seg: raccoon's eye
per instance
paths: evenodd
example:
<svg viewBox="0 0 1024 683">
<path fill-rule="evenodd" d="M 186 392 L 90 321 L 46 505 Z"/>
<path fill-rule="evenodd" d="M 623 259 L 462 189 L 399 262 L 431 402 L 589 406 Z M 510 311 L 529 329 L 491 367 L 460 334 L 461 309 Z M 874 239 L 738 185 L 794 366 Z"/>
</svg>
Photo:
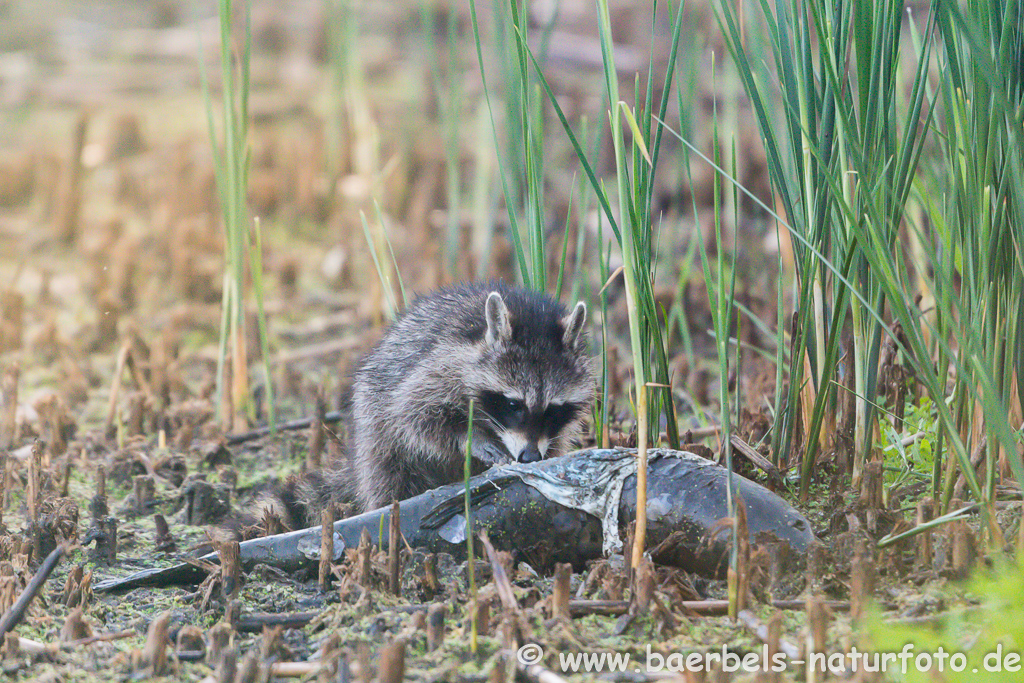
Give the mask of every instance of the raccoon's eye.
<svg viewBox="0 0 1024 683">
<path fill-rule="evenodd" d="M 511 398 L 499 392 L 483 391 L 480 397 L 481 407 L 489 417 L 506 428 L 517 427 L 523 422 L 527 414 L 525 403 L 520 399 Z"/>
<path fill-rule="evenodd" d="M 505 397 L 506 404 L 505 409 L 510 416 L 520 417 L 526 413 L 526 407 L 524 401 L 515 398 Z"/>
</svg>

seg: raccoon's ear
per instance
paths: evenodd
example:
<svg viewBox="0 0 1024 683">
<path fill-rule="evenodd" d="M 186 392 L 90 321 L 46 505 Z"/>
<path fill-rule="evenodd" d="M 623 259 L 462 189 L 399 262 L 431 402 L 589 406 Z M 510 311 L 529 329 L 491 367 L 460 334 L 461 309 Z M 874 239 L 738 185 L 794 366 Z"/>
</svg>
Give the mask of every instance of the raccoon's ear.
<svg viewBox="0 0 1024 683">
<path fill-rule="evenodd" d="M 492 292 L 488 295 L 485 305 L 485 317 L 487 326 L 485 340 L 488 345 L 507 342 L 511 337 L 511 324 L 509 311 L 499 292 Z"/>
<path fill-rule="evenodd" d="M 580 334 L 586 319 L 586 304 L 581 301 L 577 303 L 572 312 L 562 319 L 562 324 L 564 328 L 563 339 L 563 344 L 568 348 L 574 348 L 580 340 Z"/>
</svg>

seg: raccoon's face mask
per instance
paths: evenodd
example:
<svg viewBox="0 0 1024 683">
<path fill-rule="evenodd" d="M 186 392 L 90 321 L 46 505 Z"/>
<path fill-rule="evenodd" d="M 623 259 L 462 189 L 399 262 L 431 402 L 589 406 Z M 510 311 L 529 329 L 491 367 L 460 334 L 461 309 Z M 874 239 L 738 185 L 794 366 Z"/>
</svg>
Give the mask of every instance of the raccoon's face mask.
<svg viewBox="0 0 1024 683">
<path fill-rule="evenodd" d="M 550 446 L 578 416 L 583 407 L 577 404 L 565 403 L 530 406 L 521 398 L 492 391 L 486 391 L 481 394 L 479 404 L 486 428 L 504 448 L 504 461 L 535 462 L 545 457 Z"/>
<path fill-rule="evenodd" d="M 585 388 L 581 391 L 577 388 L 576 373 L 565 370 L 572 367 L 583 352 L 581 335 L 586 316 L 586 305 L 580 301 L 571 313 L 559 320 L 556 335 L 539 340 L 522 330 L 513 329 L 515 321 L 500 293 L 491 291 L 485 303 L 486 328 L 483 344 L 491 355 L 490 366 L 504 368 L 499 372 L 489 373 L 490 380 L 480 382 L 477 398 L 481 430 L 489 439 L 477 449 L 474 442 L 474 455 L 484 462 L 535 462 L 545 457 L 551 445 L 585 408 L 584 402 L 576 399 L 577 395 L 590 396 L 588 378 L 583 380 Z"/>
</svg>

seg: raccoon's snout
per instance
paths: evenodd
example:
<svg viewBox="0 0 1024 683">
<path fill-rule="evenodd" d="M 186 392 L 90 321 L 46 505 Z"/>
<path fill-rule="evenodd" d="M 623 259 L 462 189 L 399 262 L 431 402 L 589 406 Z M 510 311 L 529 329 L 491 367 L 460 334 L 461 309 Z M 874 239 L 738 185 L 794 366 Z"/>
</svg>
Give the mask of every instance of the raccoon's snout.
<svg viewBox="0 0 1024 683">
<path fill-rule="evenodd" d="M 530 463 L 538 461 L 542 459 L 542 455 L 536 444 L 527 444 L 520 452 L 517 457 L 517 461 L 523 463 Z"/>
</svg>

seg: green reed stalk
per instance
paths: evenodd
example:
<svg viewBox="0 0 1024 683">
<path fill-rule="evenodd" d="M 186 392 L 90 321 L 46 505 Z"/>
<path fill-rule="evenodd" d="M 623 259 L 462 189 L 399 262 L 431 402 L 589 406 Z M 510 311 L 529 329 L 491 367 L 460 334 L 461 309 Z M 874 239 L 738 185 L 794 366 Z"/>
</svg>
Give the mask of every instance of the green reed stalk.
<svg viewBox="0 0 1024 683">
<path fill-rule="evenodd" d="M 872 259 L 894 260 L 893 248 L 907 194 L 922 147 L 918 130 L 924 90 L 915 88 L 909 107 L 900 106 L 898 86 L 900 3 L 790 2 L 762 6 L 776 72 L 773 78 L 746 53 L 738 18 L 731 5 L 722 2 L 720 16 L 730 49 L 764 137 L 772 183 L 794 234 L 795 263 L 800 284 L 797 327 L 789 362 L 790 396 L 781 421 L 786 435 L 780 445 L 786 451 L 792 444 L 798 401 L 813 402 L 813 410 L 804 413 L 805 447 L 802 464 L 801 495 L 805 498 L 819 447 L 829 440 L 835 425 L 825 417 L 834 403 L 839 342 L 843 330 L 852 326 L 856 387 L 854 481 L 858 480 L 870 444 L 872 417 L 871 404 L 877 379 L 874 364 L 884 327 L 877 313 L 889 301 L 870 263 Z M 918 53 L 919 74 L 927 65 L 931 47 L 929 38 Z M 776 77 L 782 104 L 777 114 L 772 112 L 775 84 Z M 804 386 L 805 356 L 810 374 L 811 385 Z M 851 296 L 846 283 L 854 283 L 858 296 Z M 865 229 L 874 237 L 865 242 Z"/>
<path fill-rule="evenodd" d="M 632 562 L 638 563 L 644 547 L 646 515 L 646 448 L 658 438 L 658 421 L 649 419 L 650 378 L 657 377 L 657 404 L 666 413 L 670 444 L 678 443 L 676 418 L 671 396 L 661 325 L 653 297 L 653 277 L 654 273 L 651 206 L 654 176 L 663 132 L 660 122 L 667 110 L 682 18 L 682 6 L 674 13 L 672 46 L 669 56 L 669 69 L 658 110 L 660 117 L 645 117 L 638 124 L 633 110 L 619 98 L 607 1 L 598 0 L 599 36 L 601 46 L 609 120 L 616 161 L 616 183 L 619 211 L 613 212 L 608 195 L 552 92 L 539 63 L 527 46 L 525 32 L 514 0 L 510 3 L 512 22 L 510 31 L 515 39 L 519 83 L 527 83 L 525 67 L 530 60 L 541 88 L 574 148 L 622 251 L 634 371 L 640 454 L 638 482 L 638 516 Z M 647 88 L 641 101 L 638 80 L 634 99 L 644 112 L 654 112 L 652 70 L 648 71 Z M 628 125 L 632 134 L 634 152 L 628 161 L 623 134 L 623 125 Z M 527 185 L 542 178 L 533 162 L 526 164 Z M 539 217 L 538 193 L 528 199 Z M 524 102 L 519 120 L 526 122 L 529 105 Z M 542 240 L 543 232 L 532 233 L 536 244 Z M 478 60 L 483 64 L 478 38 Z M 540 262 L 534 261 L 534 271 L 540 267 Z M 508 205 L 507 183 L 503 180 Z M 648 140 L 653 142 L 648 153 Z"/>
<path fill-rule="evenodd" d="M 232 0 L 218 0 L 222 102 L 221 129 L 223 144 L 218 142 L 211 94 L 204 64 L 200 58 L 200 66 L 209 132 L 225 234 L 225 265 L 217 375 L 217 403 L 225 406 L 224 367 L 229 345 L 232 363 L 231 409 L 237 414 L 246 413 L 253 417 L 253 406 L 249 395 L 248 364 L 245 352 L 245 271 L 247 262 L 252 270 L 258 317 L 271 428 L 276 424 L 269 368 L 269 348 L 263 303 L 262 276 L 261 238 L 258 222 L 250 234 L 247 204 L 247 186 L 249 161 L 248 124 L 249 71 L 251 48 L 251 27 L 249 5 L 245 4 L 245 40 L 242 51 L 238 56 L 238 74 L 233 70 L 232 27 Z"/>
<path fill-rule="evenodd" d="M 528 287 L 532 286 L 532 280 L 518 225 L 517 197 L 519 197 L 516 184 L 521 176 L 518 172 L 518 156 L 512 152 L 504 153 L 498 137 L 499 133 L 484 64 L 483 51 L 477 13 L 476 0 L 471 0 L 470 5 L 475 48 L 487 110 L 490 118 L 492 136 L 496 153 L 498 157 L 498 170 L 505 201 L 505 206 L 509 224 L 509 232 L 513 245 L 515 257 L 523 283 Z M 507 43 L 502 38 L 506 29 L 503 21 L 495 21 L 496 37 L 495 43 L 501 49 L 506 47 Z M 514 96 L 517 79 L 507 76 L 513 69 L 506 67 L 506 83 L 509 101 Z M 495 1 L 495 17 L 504 17 L 499 0 Z M 517 129 L 511 125 L 507 128 L 511 136 L 515 136 Z M 518 148 L 510 141 L 508 146 L 513 150 Z M 507 58 L 502 61 L 507 64 Z"/>
<path fill-rule="evenodd" d="M 800 321 L 789 362 L 790 397 L 783 449 L 790 448 L 805 347 L 817 393 L 807 435 L 800 487 L 806 493 L 828 406 L 833 403 L 837 340 L 843 329 L 852 329 L 856 394 L 854 480 L 873 453 L 872 431 L 880 417 L 873 406 L 878 389 L 878 362 L 883 338 L 896 338 L 900 354 L 932 399 L 939 425 L 938 444 L 952 452 L 952 458 L 939 451 L 932 474 L 932 493 L 949 492 L 957 464 L 987 521 L 991 516 L 997 453 L 1017 450 L 1021 397 L 1021 317 L 1018 297 L 1022 290 L 1020 157 L 1021 37 L 1019 0 L 1002 4 L 938 0 L 918 31 L 909 21 L 912 53 L 906 53 L 903 3 L 825 2 L 762 4 L 771 50 L 773 74 L 746 51 L 738 18 L 730 3 L 721 3 L 720 18 L 764 138 L 772 182 L 795 240 Z M 967 458 L 985 432 L 990 445 L 986 479 L 980 482 Z M 929 219 L 924 225 L 906 209 L 912 194 Z M 932 95 L 928 75 L 933 64 L 938 64 L 939 94 Z M 927 134 L 934 129 L 941 154 L 928 153 Z M 1024 472 L 1019 457 L 1007 459 L 1018 481 Z M 947 368 L 952 370 L 953 388 L 947 387 Z"/>
<path fill-rule="evenodd" d="M 467 438 L 464 465 L 464 509 L 466 521 L 466 530 L 467 556 L 471 601 L 471 637 L 470 646 L 473 653 L 477 652 L 477 644 L 478 631 L 476 603 L 477 599 L 477 590 L 475 578 L 475 568 L 473 540 L 474 534 L 472 522 L 472 516 L 470 480 L 472 476 L 472 437 L 474 413 L 474 400 L 470 399 L 468 409 L 468 417 Z"/>
<path fill-rule="evenodd" d="M 435 36 L 436 29 L 432 15 L 432 7 L 424 1 L 421 5 L 421 28 L 425 41 L 426 57 L 429 63 L 434 95 L 434 104 L 439 116 L 444 142 L 447 220 L 444 248 L 444 263 L 450 277 L 455 277 L 461 249 L 461 213 L 462 197 L 460 164 L 463 93 L 460 86 L 461 74 L 459 53 L 458 16 L 456 12 L 448 12 L 445 30 L 446 39 L 446 53 L 443 58 L 447 68 L 444 75 L 440 65 L 442 58 Z"/>
</svg>

